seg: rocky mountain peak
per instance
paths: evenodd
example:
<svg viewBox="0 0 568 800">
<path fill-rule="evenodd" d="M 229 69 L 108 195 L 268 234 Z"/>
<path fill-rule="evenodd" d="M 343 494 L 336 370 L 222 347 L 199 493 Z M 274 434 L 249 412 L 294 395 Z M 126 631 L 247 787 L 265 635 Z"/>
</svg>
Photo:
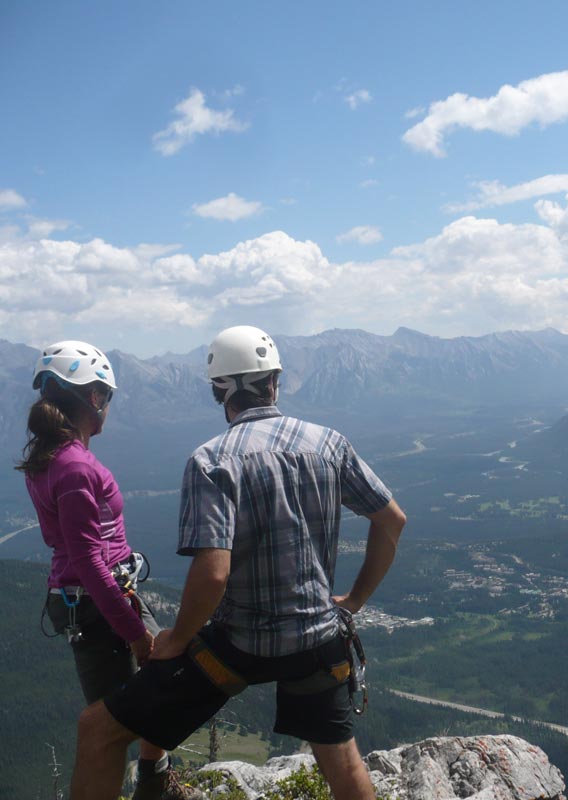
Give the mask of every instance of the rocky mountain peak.
<svg viewBox="0 0 568 800">
<path fill-rule="evenodd" d="M 463 797 L 472 800 L 564 800 L 565 783 L 561 772 L 551 764 L 543 751 L 520 738 L 508 735 L 489 736 L 429 738 L 388 751 L 372 751 L 364 759 L 379 797 L 401 800 L 456 800 Z M 204 770 L 214 770 L 235 779 L 249 800 L 262 800 L 262 794 L 303 766 L 310 770 L 314 763 L 313 756 L 305 754 L 272 758 L 262 767 L 256 767 L 244 762 L 234 761 L 209 764 Z"/>
</svg>

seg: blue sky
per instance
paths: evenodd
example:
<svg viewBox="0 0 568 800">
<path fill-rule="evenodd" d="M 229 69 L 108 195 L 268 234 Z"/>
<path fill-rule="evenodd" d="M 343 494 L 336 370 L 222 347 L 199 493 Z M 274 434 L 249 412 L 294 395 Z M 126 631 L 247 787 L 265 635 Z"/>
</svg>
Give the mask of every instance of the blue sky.
<svg viewBox="0 0 568 800">
<path fill-rule="evenodd" d="M 495 330 L 555 327 L 568 333 L 568 54 L 566 2 L 368 2 L 196 2 L 131 0 L 87 2 L 4 0 L 0 7 L 0 337 L 39 345 L 62 338 L 80 338 L 143 355 L 192 349 L 229 324 L 251 323 L 276 333 L 309 334 L 333 327 L 356 327 L 388 335 L 402 324 L 438 336 L 481 335 Z"/>
</svg>

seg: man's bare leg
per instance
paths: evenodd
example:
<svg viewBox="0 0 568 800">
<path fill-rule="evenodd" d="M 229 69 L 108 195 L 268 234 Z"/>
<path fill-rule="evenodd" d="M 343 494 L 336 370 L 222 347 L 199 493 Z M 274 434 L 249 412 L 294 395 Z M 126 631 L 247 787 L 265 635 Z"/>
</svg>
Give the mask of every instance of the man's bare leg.
<svg viewBox="0 0 568 800">
<path fill-rule="evenodd" d="M 129 744 L 138 737 L 115 720 L 101 700 L 84 709 L 79 719 L 76 761 L 71 786 L 71 800 L 116 800 L 120 793 L 124 776 L 127 749 Z"/>
<path fill-rule="evenodd" d="M 333 745 L 310 743 L 315 758 L 321 771 L 331 788 L 335 800 L 376 800 L 376 795 L 367 770 L 361 758 L 354 737 L 347 742 Z"/>
</svg>

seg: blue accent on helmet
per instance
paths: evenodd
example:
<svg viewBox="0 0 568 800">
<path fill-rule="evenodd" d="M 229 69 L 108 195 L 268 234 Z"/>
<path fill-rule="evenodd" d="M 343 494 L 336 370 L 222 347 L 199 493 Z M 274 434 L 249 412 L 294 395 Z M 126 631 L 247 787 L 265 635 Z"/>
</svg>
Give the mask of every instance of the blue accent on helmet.
<svg viewBox="0 0 568 800">
<path fill-rule="evenodd" d="M 42 358 L 42 363 L 47 366 L 52 360 L 53 357 L 51 356 L 46 356 Z"/>
<path fill-rule="evenodd" d="M 71 372 L 73 372 L 77 370 L 80 365 L 80 360 L 76 360 L 70 365 L 69 370 Z"/>
<path fill-rule="evenodd" d="M 105 373 L 101 370 L 97 370 L 95 374 L 103 380 L 107 380 L 107 377 Z"/>
</svg>

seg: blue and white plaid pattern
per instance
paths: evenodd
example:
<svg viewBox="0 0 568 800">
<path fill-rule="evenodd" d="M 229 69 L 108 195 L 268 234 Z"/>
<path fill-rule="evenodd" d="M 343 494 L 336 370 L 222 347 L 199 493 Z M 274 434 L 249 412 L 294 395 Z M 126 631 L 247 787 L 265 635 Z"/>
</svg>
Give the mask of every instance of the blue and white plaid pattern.
<svg viewBox="0 0 568 800">
<path fill-rule="evenodd" d="M 232 549 L 231 572 L 225 596 L 212 619 L 225 628 L 235 647 L 260 656 L 278 656 L 319 646 L 337 633 L 336 609 L 331 601 L 342 503 L 358 515 L 366 515 L 382 509 L 391 499 L 391 493 L 338 431 L 281 415 L 275 406 L 247 410 L 236 418 L 226 432 L 198 448 L 187 462 L 182 487 L 178 554 L 193 555 L 201 548 Z"/>
</svg>

